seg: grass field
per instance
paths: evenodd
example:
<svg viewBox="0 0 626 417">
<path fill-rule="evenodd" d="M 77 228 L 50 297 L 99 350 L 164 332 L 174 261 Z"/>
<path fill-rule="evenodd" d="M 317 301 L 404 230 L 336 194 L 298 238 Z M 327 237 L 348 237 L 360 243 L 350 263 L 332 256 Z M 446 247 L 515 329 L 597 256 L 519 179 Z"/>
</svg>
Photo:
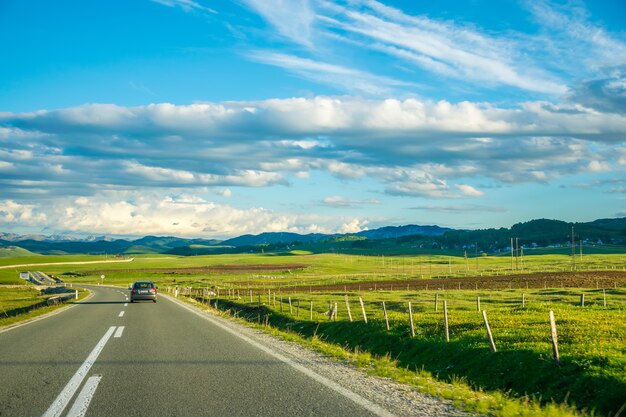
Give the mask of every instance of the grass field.
<svg viewBox="0 0 626 417">
<path fill-rule="evenodd" d="M 566 255 L 535 255 L 517 259 L 506 256 L 455 257 L 442 255 L 374 256 L 291 252 L 278 254 L 251 254 L 181 257 L 157 255 L 140 255 L 125 263 L 106 263 L 104 256 L 25 257 L 0 260 L 0 266 L 35 263 L 39 266 L 0 269 L 0 283 L 16 283 L 19 270 L 38 270 L 74 283 L 102 283 L 123 286 L 140 279 L 154 280 L 163 291 L 177 289 L 197 294 L 206 287 L 220 293 L 219 309 L 231 309 L 254 323 L 267 319 L 272 331 L 339 357 L 347 358 L 373 372 L 419 386 L 424 391 L 454 399 L 470 409 L 497 415 L 614 415 L 626 401 L 626 258 L 623 254 L 591 254 L 573 259 Z M 553 362 L 548 313 L 551 309 L 556 315 L 561 362 L 558 366 Z M 477 311 L 476 296 L 481 298 L 481 309 L 487 312 L 497 348 L 496 354 L 490 351 L 481 314 Z M 450 341 L 445 341 L 443 330 L 443 299 L 447 303 Z M 339 306 L 338 320 L 328 320 L 329 301 Z M 416 335 L 411 338 L 407 307 L 411 301 Z M 363 298 L 369 322 L 363 323 L 358 296 Z M 386 303 L 390 326 L 387 331 L 382 314 L 382 300 Z M 344 297 L 349 294 L 353 322 L 349 322 Z M 51 262 L 94 262 L 103 263 L 42 265 Z M 586 296 L 584 308 L 579 306 L 582 292 Z M 313 303 L 313 320 L 309 316 L 311 299 Z M 605 309 L 603 288 L 608 299 Z M 291 313 L 288 307 L 289 296 L 292 300 Z M 435 311 L 435 295 L 440 299 Z M 525 307 L 520 306 L 524 293 Z"/>
<path fill-rule="evenodd" d="M 0 328 L 21 321 L 41 315 L 54 310 L 62 306 L 62 304 L 47 306 L 44 302 L 50 297 L 54 296 L 55 294 L 42 295 L 40 291 L 31 286 L 0 286 Z M 79 290 L 79 300 L 83 298 L 88 294 L 85 291 Z"/>
<path fill-rule="evenodd" d="M 344 349 L 363 352 L 392 361 L 396 367 L 427 374 L 440 381 L 455 382 L 461 381 L 476 390 L 507 392 L 517 398 L 527 398 L 538 403 L 566 403 L 574 408 L 600 415 L 614 415 L 626 401 L 626 289 L 620 288 L 606 291 L 607 308 L 602 290 L 585 290 L 585 307 L 579 306 L 581 290 L 533 290 L 524 292 L 525 304 L 522 308 L 522 290 L 482 291 L 432 291 L 408 292 L 372 291 L 348 295 L 353 322 L 349 321 L 344 293 L 269 294 L 260 296 L 243 291 L 221 292 L 217 307 L 255 322 L 261 321 L 279 329 L 294 332 L 306 339 L 317 338 Z M 553 361 L 548 313 L 551 309 L 556 316 L 561 363 L 557 365 Z M 483 317 L 477 310 L 477 295 L 483 310 L 488 312 L 489 324 L 494 335 L 497 352 L 492 353 L 487 342 Z M 447 303 L 449 326 L 449 343 L 444 338 L 443 300 Z M 412 303 L 415 336 L 411 337 L 408 312 L 408 301 Z M 338 306 L 337 319 L 328 319 L 329 302 Z M 364 322 L 357 296 L 363 297 L 368 323 Z M 381 301 L 386 303 L 390 328 L 386 330 Z M 204 300 L 198 292 L 195 299 Z M 435 312 L 435 296 L 439 301 Z M 464 398 L 471 406 L 472 398 Z"/>
<path fill-rule="evenodd" d="M 139 255 L 131 262 L 76 265 L 55 265 L 23 267 L 0 269 L 0 284 L 19 283 L 19 271 L 37 270 L 57 276 L 69 282 L 95 283 L 100 281 L 101 275 L 105 275 L 105 283 L 124 285 L 129 280 L 150 279 L 163 284 L 197 285 L 200 280 L 203 284 L 220 285 L 229 284 L 243 286 L 254 283 L 264 286 L 277 286 L 316 285 L 384 280 L 388 281 L 442 277 L 491 276 L 553 271 L 560 272 L 571 270 L 573 266 L 578 270 L 602 271 L 607 270 L 626 270 L 626 254 L 587 255 L 573 263 L 570 256 L 560 255 L 547 255 L 527 256 L 512 262 L 511 257 L 491 256 L 472 258 L 427 255 L 411 256 L 356 256 L 333 254 L 305 254 L 301 252 L 284 254 L 215 255 L 191 257 L 178 257 L 159 255 Z M 111 260 L 101 256 L 73 255 L 51 257 L 45 256 L 18 258 L 0 258 L 0 266 L 58 262 L 87 262 Z M 216 271 L 208 268 L 225 265 L 285 265 L 302 264 L 303 268 L 267 271 L 239 269 Z M 185 267 L 197 270 L 184 271 Z M 205 272 L 196 268 L 207 268 Z"/>
</svg>

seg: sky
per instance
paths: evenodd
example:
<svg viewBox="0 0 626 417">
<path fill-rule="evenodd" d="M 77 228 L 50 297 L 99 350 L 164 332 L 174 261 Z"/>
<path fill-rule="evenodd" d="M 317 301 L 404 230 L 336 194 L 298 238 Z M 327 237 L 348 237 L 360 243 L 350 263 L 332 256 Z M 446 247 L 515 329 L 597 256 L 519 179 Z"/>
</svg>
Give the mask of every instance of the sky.
<svg viewBox="0 0 626 417">
<path fill-rule="evenodd" d="M 626 1 L 483 0 L 399 1 L 349 0 L 152 0 L 68 1 L 0 0 L 0 232 L 126 236 L 167 235 L 221 239 L 251 233 L 286 231 L 302 233 L 349 233 L 387 225 L 428 224 L 467 229 L 504 227 L 542 217 L 574 222 L 626 216 Z"/>
</svg>

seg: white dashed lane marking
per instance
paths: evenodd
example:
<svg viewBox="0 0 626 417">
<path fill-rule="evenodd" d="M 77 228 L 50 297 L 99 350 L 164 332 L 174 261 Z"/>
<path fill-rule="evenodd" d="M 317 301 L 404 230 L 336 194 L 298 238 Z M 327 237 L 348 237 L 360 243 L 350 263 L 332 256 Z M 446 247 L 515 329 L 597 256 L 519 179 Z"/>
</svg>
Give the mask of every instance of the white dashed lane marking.
<svg viewBox="0 0 626 417">
<path fill-rule="evenodd" d="M 123 317 L 125 312 L 126 311 L 122 311 L 120 312 L 118 317 Z"/>
<path fill-rule="evenodd" d="M 114 335 L 114 338 L 119 338 L 121 337 L 123 332 L 125 328 L 125 326 L 119 326 L 116 331 Z"/>
</svg>

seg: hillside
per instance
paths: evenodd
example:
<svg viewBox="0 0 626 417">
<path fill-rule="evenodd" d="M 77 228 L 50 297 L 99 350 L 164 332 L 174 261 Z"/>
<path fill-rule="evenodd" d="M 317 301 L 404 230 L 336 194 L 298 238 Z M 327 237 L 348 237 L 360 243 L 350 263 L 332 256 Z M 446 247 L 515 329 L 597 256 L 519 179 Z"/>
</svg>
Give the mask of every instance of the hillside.
<svg viewBox="0 0 626 417">
<path fill-rule="evenodd" d="M 204 239 L 188 239 L 169 236 L 147 236 L 134 240 L 99 238 L 86 241 L 72 240 L 64 236 L 62 241 L 31 239 L 20 240 L 18 235 L 4 233 L 0 236 L 10 236 L 12 240 L 0 240 L 0 247 L 19 247 L 23 250 L 41 254 L 76 254 L 80 253 L 99 254 L 127 254 L 160 253 L 184 256 L 253 252 L 284 252 L 294 250 L 303 250 L 316 253 L 335 252 L 374 254 L 431 253 L 445 251 L 473 255 L 479 252 L 498 253 L 510 250 L 510 238 L 517 238 L 520 246 L 529 249 L 544 247 L 569 247 L 571 240 L 572 224 L 574 228 L 574 240 L 578 245 L 626 245 L 626 218 L 597 219 L 591 222 L 569 223 L 560 220 L 538 219 L 515 224 L 509 228 L 466 230 L 457 230 L 435 226 L 408 225 L 383 227 L 351 234 L 302 234 L 286 232 L 269 232 L 256 235 L 247 234 L 223 241 Z M 5 249 L 5 253 L 19 253 L 14 250 Z"/>
<path fill-rule="evenodd" d="M 5 247 L 0 247 L 0 258 L 17 257 L 38 256 L 39 254 L 31 252 L 23 248 L 16 246 L 7 246 Z"/>
</svg>

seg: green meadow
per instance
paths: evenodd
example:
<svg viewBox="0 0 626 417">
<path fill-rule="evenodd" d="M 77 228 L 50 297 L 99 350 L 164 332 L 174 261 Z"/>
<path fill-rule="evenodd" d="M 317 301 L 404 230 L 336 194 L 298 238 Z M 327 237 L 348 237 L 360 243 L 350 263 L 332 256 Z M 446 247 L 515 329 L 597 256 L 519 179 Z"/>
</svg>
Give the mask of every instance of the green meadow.
<svg viewBox="0 0 626 417">
<path fill-rule="evenodd" d="M 128 259 L 81 255 L 0 258 L 0 266 L 35 264 L 0 269 L 0 284 L 24 283 L 18 277 L 20 271 L 38 270 L 74 284 L 126 285 L 138 279 L 155 280 L 162 292 L 178 290 L 181 297 L 191 302 L 218 303 L 218 312 L 343 359 L 376 374 L 417 386 L 420 390 L 451 399 L 467 409 L 499 416 L 518 415 L 587 415 L 616 416 L 626 403 L 626 256 L 622 253 L 586 254 L 573 258 L 566 254 L 533 254 L 515 258 L 509 255 L 468 257 L 445 254 L 415 254 L 399 256 L 372 256 L 296 251 L 281 253 L 194 256 L 187 257 L 147 254 Z M 556 317 L 560 363 L 554 363 L 548 313 L 552 310 Z M 497 350 L 492 352 L 486 340 L 485 323 L 476 301 L 480 296 L 480 310 L 486 310 Z M 445 337 L 443 302 L 447 307 L 449 342 Z M 411 301 L 415 336 L 411 335 L 408 306 Z M 329 320 L 328 311 L 337 302 L 337 317 Z M 358 297 L 362 298 L 368 321 L 364 322 Z M 389 331 L 383 315 L 383 300 L 388 314 Z M 406 283 L 423 285 L 406 291 Z M 383 284 L 393 285 L 393 291 L 381 288 Z M 581 294 L 585 294 L 585 306 L 580 305 Z M 505 278 L 505 288 L 495 286 Z M 348 316 L 347 295 L 353 321 Z"/>
</svg>

